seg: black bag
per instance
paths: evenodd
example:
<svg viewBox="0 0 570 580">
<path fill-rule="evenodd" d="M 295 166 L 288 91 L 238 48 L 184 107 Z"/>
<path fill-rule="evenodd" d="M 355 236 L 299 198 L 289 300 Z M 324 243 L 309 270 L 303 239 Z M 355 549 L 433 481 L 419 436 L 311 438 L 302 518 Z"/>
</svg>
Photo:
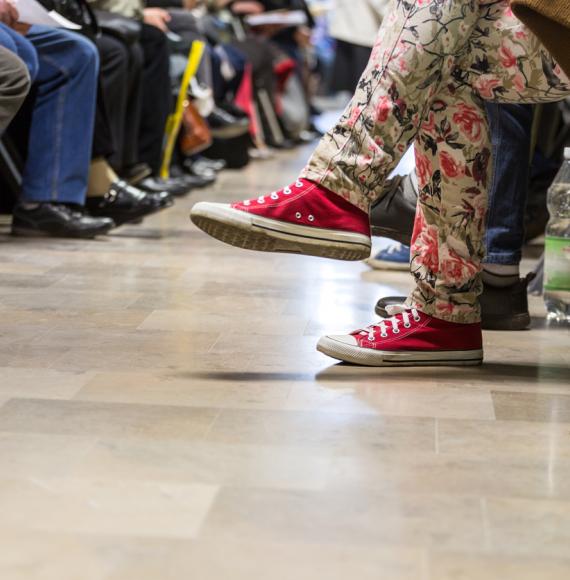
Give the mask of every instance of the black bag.
<svg viewBox="0 0 570 580">
<path fill-rule="evenodd" d="M 116 38 L 126 44 L 131 45 L 139 40 L 142 28 L 142 24 L 137 20 L 109 12 L 96 10 L 95 14 L 99 24 L 100 29 L 105 33 Z"/>
</svg>

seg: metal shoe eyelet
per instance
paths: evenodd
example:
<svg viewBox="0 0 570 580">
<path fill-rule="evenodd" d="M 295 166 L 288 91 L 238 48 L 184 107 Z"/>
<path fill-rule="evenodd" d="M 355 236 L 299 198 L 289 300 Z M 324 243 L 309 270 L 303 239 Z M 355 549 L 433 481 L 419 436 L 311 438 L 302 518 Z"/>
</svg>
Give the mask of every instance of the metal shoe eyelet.
<svg viewBox="0 0 570 580">
<path fill-rule="evenodd" d="M 286 195 L 290 195 L 292 192 L 292 190 L 288 187 L 287 187 L 283 189 L 283 193 Z"/>
<path fill-rule="evenodd" d="M 400 332 L 400 330 L 398 329 L 393 329 L 393 334 L 399 334 Z"/>
<path fill-rule="evenodd" d="M 260 204 L 264 204 L 265 203 L 265 199 L 264 198 L 260 198 L 256 201 Z"/>
<path fill-rule="evenodd" d="M 404 327 L 408 329 L 411 328 L 411 324 L 410 323 L 406 323 L 405 322 Z"/>
<path fill-rule="evenodd" d="M 295 182 L 296 187 L 301 188 L 303 185 L 304 184 L 300 181 L 296 181 L 296 184 Z"/>
<path fill-rule="evenodd" d="M 299 219 L 301 219 L 302 215 L 300 212 L 297 212 L 296 214 L 296 218 Z"/>
<path fill-rule="evenodd" d="M 387 338 L 388 334 L 387 336 L 387 333 L 381 333 L 380 336 L 382 338 Z"/>
<path fill-rule="evenodd" d="M 310 222 L 314 222 L 315 218 L 313 215 L 309 215 L 308 218 Z"/>
<path fill-rule="evenodd" d="M 271 197 L 271 199 L 275 200 L 279 199 L 279 198 L 278 194 L 274 193 L 272 193 L 270 197 Z"/>
<path fill-rule="evenodd" d="M 414 317 L 414 321 L 416 322 L 420 322 L 421 320 L 421 318 L 419 317 L 415 318 L 417 317 Z"/>
</svg>

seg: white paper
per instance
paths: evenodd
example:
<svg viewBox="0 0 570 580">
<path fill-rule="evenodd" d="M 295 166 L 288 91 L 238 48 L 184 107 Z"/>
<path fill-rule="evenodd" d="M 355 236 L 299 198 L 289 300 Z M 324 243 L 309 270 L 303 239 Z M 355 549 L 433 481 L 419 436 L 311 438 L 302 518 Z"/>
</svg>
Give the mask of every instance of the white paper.
<svg viewBox="0 0 570 580">
<path fill-rule="evenodd" d="M 252 15 L 245 18 L 246 22 L 251 26 L 275 25 L 292 26 L 300 26 L 307 23 L 307 17 L 306 13 L 300 10 L 295 10 L 291 11 L 272 11 L 256 15 Z"/>
<path fill-rule="evenodd" d="M 74 23 L 65 18 L 55 11 L 48 11 L 36 0 L 16 0 L 15 5 L 19 13 L 19 21 L 23 23 L 34 25 L 43 25 L 52 27 L 63 28 L 74 30 L 78 30 L 82 27 Z"/>
</svg>

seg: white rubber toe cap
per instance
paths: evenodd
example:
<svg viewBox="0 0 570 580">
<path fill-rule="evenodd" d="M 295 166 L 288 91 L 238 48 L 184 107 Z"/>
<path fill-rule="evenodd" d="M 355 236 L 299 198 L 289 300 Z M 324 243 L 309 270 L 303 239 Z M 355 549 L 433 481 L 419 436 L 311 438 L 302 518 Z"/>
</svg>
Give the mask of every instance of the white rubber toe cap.
<svg viewBox="0 0 570 580">
<path fill-rule="evenodd" d="M 350 335 L 331 335 L 324 337 L 331 341 L 339 342 L 340 343 L 351 346 L 358 346 L 358 343 L 355 337 Z"/>
</svg>

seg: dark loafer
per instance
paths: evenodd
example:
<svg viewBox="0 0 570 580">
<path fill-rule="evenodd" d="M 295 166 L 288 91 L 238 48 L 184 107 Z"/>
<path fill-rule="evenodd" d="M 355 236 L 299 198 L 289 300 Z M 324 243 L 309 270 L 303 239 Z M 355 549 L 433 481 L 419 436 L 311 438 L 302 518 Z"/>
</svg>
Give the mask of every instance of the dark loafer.
<svg viewBox="0 0 570 580">
<path fill-rule="evenodd" d="M 125 181 L 120 180 L 113 183 L 107 193 L 101 197 L 87 197 L 86 206 L 90 214 L 94 216 L 103 216 L 112 218 L 117 225 L 141 219 L 165 208 L 172 204 L 172 198 L 167 192 L 160 192 L 151 194 L 129 185 Z"/>
<path fill-rule="evenodd" d="M 12 225 L 12 234 L 24 236 L 46 236 L 89 239 L 105 234 L 115 226 L 114 221 L 108 217 L 94 217 L 87 215 L 80 209 L 72 208 L 65 204 L 53 203 L 40 203 L 36 208 L 28 209 L 20 205 L 14 207 Z"/>
</svg>

